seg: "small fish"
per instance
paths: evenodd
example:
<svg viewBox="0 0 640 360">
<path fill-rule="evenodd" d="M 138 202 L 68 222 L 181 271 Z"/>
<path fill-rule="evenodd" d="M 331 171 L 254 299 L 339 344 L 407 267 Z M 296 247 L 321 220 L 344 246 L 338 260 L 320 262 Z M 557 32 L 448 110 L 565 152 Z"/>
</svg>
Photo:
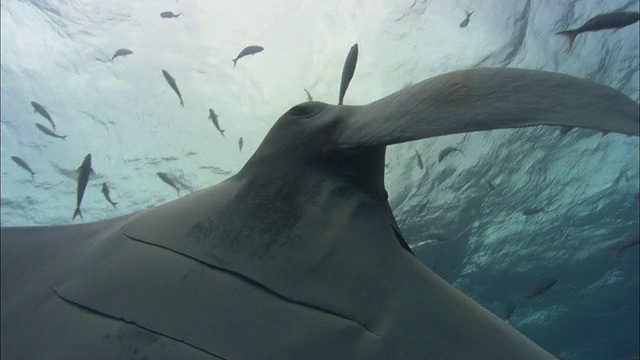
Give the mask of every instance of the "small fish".
<svg viewBox="0 0 640 360">
<path fill-rule="evenodd" d="M 41 105 L 35 101 L 31 101 L 31 105 L 33 106 L 35 112 L 39 113 L 39 114 L 45 118 L 51 123 L 54 131 L 56 127 L 50 115 L 46 109 Z"/>
<path fill-rule="evenodd" d="M 521 211 L 523 215 L 528 216 L 537 214 L 543 211 L 545 209 L 541 208 L 532 208 L 526 207 L 528 208 L 523 208 Z"/>
<path fill-rule="evenodd" d="M 115 208 L 117 207 L 117 202 L 113 202 L 111 198 L 110 197 L 109 189 L 106 183 L 103 183 L 101 192 L 102 192 L 106 200 Z"/>
<path fill-rule="evenodd" d="M 82 163 L 78 169 L 77 186 L 77 205 L 72 218 L 72 222 L 78 214 L 82 220 L 83 219 L 82 214 L 80 208 L 87 185 L 91 174 L 96 174 L 92 168 L 92 158 L 91 154 L 87 154 L 84 159 Z"/>
<path fill-rule="evenodd" d="M 180 106 L 184 108 L 184 105 L 182 97 L 180 92 L 174 79 L 167 71 L 163 69 L 162 72 L 166 80 L 169 84 L 171 88 L 175 91 L 178 96 L 180 100 Z"/>
<path fill-rule="evenodd" d="M 243 143 L 243 139 L 241 136 L 238 141 L 239 150 L 240 152 L 242 151 Z"/>
<path fill-rule="evenodd" d="M 234 66 L 233 66 L 235 69 L 237 61 L 241 58 L 249 55 L 253 55 L 263 51 L 265 49 L 261 46 L 251 45 L 253 46 L 248 46 L 243 49 L 237 56 L 235 59 L 232 59 Z"/>
<path fill-rule="evenodd" d="M 164 182 L 175 189 L 177 192 L 179 197 L 180 191 L 179 189 L 173 180 L 165 173 L 161 172 L 157 172 L 157 174 L 163 182 Z"/>
<path fill-rule="evenodd" d="M 356 67 L 358 55 L 358 46 L 356 42 L 351 48 L 344 63 L 343 68 L 340 87 L 338 106 L 343 104 L 343 100 L 351 80 L 354 74 Z"/>
<path fill-rule="evenodd" d="M 560 126 L 560 130 L 559 131 L 560 135 L 566 135 L 566 134 L 574 129 L 574 127 L 568 126 Z"/>
<path fill-rule="evenodd" d="M 214 125 L 224 138 L 224 132 L 227 130 L 222 130 L 219 125 L 218 118 L 217 114 L 211 109 L 209 109 L 209 115 L 208 119 L 211 119 Z"/>
<path fill-rule="evenodd" d="M 485 180 L 485 181 L 489 187 L 491 192 L 492 191 L 495 189 L 495 185 L 492 184 L 489 180 Z"/>
<path fill-rule="evenodd" d="M 625 250 L 639 245 L 640 241 L 640 237 L 638 233 L 633 233 L 624 240 L 607 247 L 607 249 L 613 252 L 614 258 L 618 258 L 619 254 Z"/>
<path fill-rule="evenodd" d="M 34 179 L 34 175 L 36 174 L 30 167 L 25 160 L 21 159 L 21 158 L 16 156 L 12 156 L 11 159 L 18 165 L 22 168 L 29 172 L 31 174 L 32 180 Z"/>
<path fill-rule="evenodd" d="M 505 313 L 504 320 L 508 323 L 510 323 L 512 314 L 514 313 L 517 307 L 518 303 L 517 299 L 513 298 L 506 302 L 505 307 Z"/>
<path fill-rule="evenodd" d="M 68 136 L 62 136 L 55 133 L 49 129 L 42 125 L 38 123 L 36 123 L 35 126 L 44 133 L 49 136 L 65 140 Z"/>
<path fill-rule="evenodd" d="M 134 53 L 132 51 L 128 49 L 123 48 L 117 50 L 112 57 L 111 60 L 112 61 L 117 57 L 123 57 Z"/>
<path fill-rule="evenodd" d="M 181 14 L 182 13 L 175 14 L 171 11 L 165 11 L 159 14 L 163 18 L 178 18 Z"/>
<path fill-rule="evenodd" d="M 441 162 L 447 157 L 454 152 L 459 152 L 464 155 L 464 153 L 459 149 L 455 147 L 447 147 L 440 151 L 438 159 L 440 163 Z"/>
<path fill-rule="evenodd" d="M 417 158 L 418 165 L 422 171 L 424 169 L 424 165 L 420 155 L 417 150 L 415 150 L 416 160 Z"/>
<path fill-rule="evenodd" d="M 472 12 L 469 12 L 465 10 L 466 16 L 466 18 L 459 24 L 460 28 L 464 28 L 465 27 L 469 24 L 471 15 L 473 14 L 473 10 Z"/>
<path fill-rule="evenodd" d="M 614 32 L 624 27 L 635 23 L 640 20 L 640 12 L 612 12 L 595 16 L 589 20 L 577 29 L 567 30 L 556 33 L 558 35 L 566 36 L 569 40 L 569 45 L 567 51 L 568 53 L 572 48 L 572 46 L 576 37 L 583 32 L 596 31 L 607 29 L 615 29 Z"/>
<path fill-rule="evenodd" d="M 304 90 L 307 96 L 308 101 L 313 101 L 313 98 L 307 89 L 305 88 Z"/>
<path fill-rule="evenodd" d="M 528 300 L 529 300 L 534 297 L 542 294 L 547 291 L 555 285 L 556 285 L 558 281 L 558 277 L 551 277 L 546 279 L 545 279 L 540 282 L 534 286 L 532 290 L 523 297 Z"/>
</svg>

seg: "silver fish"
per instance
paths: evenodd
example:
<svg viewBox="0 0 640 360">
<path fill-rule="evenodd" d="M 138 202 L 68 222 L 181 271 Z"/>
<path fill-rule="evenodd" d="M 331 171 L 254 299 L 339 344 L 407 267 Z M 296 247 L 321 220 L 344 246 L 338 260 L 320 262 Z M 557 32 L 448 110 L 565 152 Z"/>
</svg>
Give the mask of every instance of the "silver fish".
<svg viewBox="0 0 640 360">
<path fill-rule="evenodd" d="M 351 48 L 345 61 L 343 68 L 340 88 L 338 105 L 343 105 L 343 100 L 351 80 L 354 74 L 356 67 L 358 55 L 358 45 L 356 44 L 351 47 Z"/>
<path fill-rule="evenodd" d="M 227 130 L 222 130 L 219 125 L 218 118 L 217 114 L 212 110 L 214 109 L 209 109 L 209 115 L 208 119 L 211 119 L 213 123 L 216 128 L 221 134 L 224 138 L 224 132 Z"/>
<path fill-rule="evenodd" d="M 235 69 L 237 61 L 241 58 L 249 55 L 253 55 L 257 53 L 261 52 L 265 49 L 261 46 L 251 45 L 253 46 L 248 46 L 246 47 L 239 53 L 235 59 L 232 59 L 234 66 L 233 66 Z"/>
<path fill-rule="evenodd" d="M 561 35 L 567 37 L 569 41 L 567 52 L 571 50 L 575 39 L 578 35 L 584 32 L 604 30 L 605 29 L 615 29 L 614 32 L 624 27 L 638 22 L 640 18 L 640 12 L 612 12 L 610 13 L 600 14 L 590 19 L 579 28 L 567 30 L 556 33 L 556 35 Z"/>
<path fill-rule="evenodd" d="M 184 105 L 182 97 L 175 80 L 167 71 L 163 69 L 162 72 L 166 80 L 169 84 L 171 88 L 175 91 L 180 100 L 180 106 L 184 108 Z"/>
<path fill-rule="evenodd" d="M 110 197 L 110 191 L 106 183 L 103 183 L 101 192 L 102 192 L 106 200 L 115 208 L 117 207 L 117 202 L 113 202 L 111 198 Z"/>
<path fill-rule="evenodd" d="M 68 136 L 65 136 L 59 135 L 55 133 L 49 129 L 42 125 L 38 123 L 36 123 L 35 126 L 44 133 L 49 136 L 65 140 Z"/>
<path fill-rule="evenodd" d="M 182 13 L 175 14 L 171 11 L 165 11 L 159 14 L 163 18 L 178 18 L 181 14 Z"/>
<path fill-rule="evenodd" d="M 72 218 L 72 222 L 78 214 L 82 220 L 83 219 L 82 214 L 80 208 L 87 185 L 91 174 L 96 174 L 92 168 L 92 158 L 91 154 L 87 154 L 84 159 L 82 163 L 78 169 L 77 188 L 77 205 Z"/>
<path fill-rule="evenodd" d="M 33 106 L 35 112 L 39 113 L 42 116 L 48 120 L 51 124 L 54 130 L 55 130 L 56 126 L 47 110 L 41 105 L 35 101 L 31 101 L 31 105 Z"/>
<path fill-rule="evenodd" d="M 34 179 L 34 175 L 36 174 L 30 167 L 25 160 L 21 159 L 21 158 L 16 156 L 12 156 L 11 159 L 18 165 L 27 171 L 31 174 L 32 180 Z"/>
<path fill-rule="evenodd" d="M 180 190 L 179 189 L 173 180 L 165 173 L 161 172 L 157 172 L 158 177 L 164 182 L 175 189 L 177 191 L 178 195 L 180 194 Z"/>
<path fill-rule="evenodd" d="M 112 61 L 117 57 L 123 57 L 134 53 L 132 51 L 128 49 L 123 48 L 117 50 L 112 57 L 111 60 Z"/>
</svg>

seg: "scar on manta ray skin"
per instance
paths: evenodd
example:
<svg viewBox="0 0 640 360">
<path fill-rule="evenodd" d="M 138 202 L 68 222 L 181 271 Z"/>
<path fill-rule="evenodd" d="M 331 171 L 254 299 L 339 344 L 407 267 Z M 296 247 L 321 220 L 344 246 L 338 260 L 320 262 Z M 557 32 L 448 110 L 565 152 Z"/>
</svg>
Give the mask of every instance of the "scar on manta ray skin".
<svg viewBox="0 0 640 360">
<path fill-rule="evenodd" d="M 155 208 L 105 221 L 75 225 L 32 227 L 1 227 L 2 321 L 1 328 L 2 358 L 91 358 L 104 353 L 114 358 L 137 357 L 176 359 L 249 359 L 269 357 L 280 359 L 320 358 L 399 359 L 555 359 L 552 355 L 441 279 L 408 251 L 389 206 L 384 185 L 384 158 L 386 145 L 456 133 L 544 125 L 583 127 L 638 136 L 638 104 L 615 89 L 567 75 L 532 70 L 479 68 L 440 75 L 404 89 L 365 106 L 335 106 L 317 102 L 299 104 L 280 117 L 243 169 L 223 182 Z"/>
</svg>

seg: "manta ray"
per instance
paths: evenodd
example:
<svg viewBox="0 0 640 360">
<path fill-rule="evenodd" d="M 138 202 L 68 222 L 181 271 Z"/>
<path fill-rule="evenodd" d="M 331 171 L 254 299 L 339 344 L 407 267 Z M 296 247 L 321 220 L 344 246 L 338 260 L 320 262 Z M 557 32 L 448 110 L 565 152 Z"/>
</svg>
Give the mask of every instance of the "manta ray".
<svg viewBox="0 0 640 360">
<path fill-rule="evenodd" d="M 154 208 L 113 219 L 85 224 L 31 227 L 2 227 L 1 232 L 1 328 L 1 358 L 79 359 L 84 358 L 216 359 L 555 359 L 548 352 L 440 278 L 413 255 L 392 214 L 384 184 L 385 146 L 431 137 L 485 130 L 546 125 L 574 126 L 638 136 L 639 105 L 616 89 L 559 73 L 519 69 L 477 68 L 438 75 L 364 106 L 337 106 L 311 101 L 293 107 L 278 119 L 243 169 L 223 182 Z"/>
</svg>

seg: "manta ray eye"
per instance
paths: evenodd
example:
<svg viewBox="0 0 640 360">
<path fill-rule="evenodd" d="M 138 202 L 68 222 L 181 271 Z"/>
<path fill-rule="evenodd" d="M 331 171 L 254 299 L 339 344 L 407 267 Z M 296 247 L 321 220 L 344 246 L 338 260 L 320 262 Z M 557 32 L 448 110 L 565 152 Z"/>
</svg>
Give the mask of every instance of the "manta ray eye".
<svg viewBox="0 0 640 360">
<path fill-rule="evenodd" d="M 302 104 L 295 106 L 288 111 L 288 114 L 292 116 L 297 117 L 305 118 L 313 116 L 321 112 L 324 107 L 323 104 L 315 102 L 310 102 L 308 103 Z"/>
</svg>

